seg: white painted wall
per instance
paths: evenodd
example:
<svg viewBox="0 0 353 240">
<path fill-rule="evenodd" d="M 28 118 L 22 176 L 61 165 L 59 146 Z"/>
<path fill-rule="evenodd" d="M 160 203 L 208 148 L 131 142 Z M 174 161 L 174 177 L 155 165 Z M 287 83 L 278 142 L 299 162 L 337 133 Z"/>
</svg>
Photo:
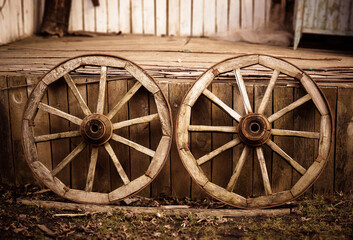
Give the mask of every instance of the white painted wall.
<svg viewBox="0 0 353 240">
<path fill-rule="evenodd" d="M 72 5 L 69 26 L 69 31 L 86 31 L 106 33 L 112 33 L 116 32 L 153 35 L 200 36 L 221 35 L 227 32 L 228 34 L 243 29 L 252 29 L 254 30 L 265 27 L 269 18 L 269 10 L 271 6 L 271 0 L 99 0 L 100 6 L 94 7 L 91 0 L 72 0 Z M 44 1 L 45 0 L 0 0 L 0 6 L 6 1 L 3 9 L 0 14 L 0 43 L 4 44 L 34 34 L 39 28 L 43 13 Z"/>
<path fill-rule="evenodd" d="M 41 20 L 43 15 L 44 5 L 44 0 L 0 0 L 0 45 L 20 39 L 32 35 L 37 31 L 40 26 Z"/>
</svg>

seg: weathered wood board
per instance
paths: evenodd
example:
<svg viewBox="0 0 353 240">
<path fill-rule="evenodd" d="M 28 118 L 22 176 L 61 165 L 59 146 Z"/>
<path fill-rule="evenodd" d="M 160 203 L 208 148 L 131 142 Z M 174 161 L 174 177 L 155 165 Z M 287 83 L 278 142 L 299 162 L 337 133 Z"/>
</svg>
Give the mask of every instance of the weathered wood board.
<svg viewBox="0 0 353 240">
<path fill-rule="evenodd" d="M 316 194 L 329 194 L 339 191 L 350 193 L 353 168 L 349 161 L 352 157 L 351 129 L 352 115 L 353 72 L 351 56 L 329 51 L 310 50 L 293 52 L 285 48 L 277 48 L 244 44 L 238 44 L 208 39 L 192 39 L 188 42 L 186 38 L 165 38 L 130 36 L 123 36 L 114 38 L 102 37 L 86 39 L 79 38 L 49 39 L 33 38 L 0 47 L 0 70 L 2 122 L 1 169 L 1 182 L 20 185 L 35 182 L 24 159 L 20 142 L 21 134 L 18 127 L 21 123 L 23 109 L 28 95 L 43 74 L 56 64 L 69 57 L 85 53 L 106 52 L 126 57 L 142 65 L 158 82 L 169 101 L 175 121 L 183 96 L 191 85 L 202 72 L 213 64 L 227 57 L 261 51 L 265 53 L 281 57 L 301 67 L 322 86 L 330 104 L 335 122 L 335 138 L 327 168 L 314 186 L 312 192 Z M 184 197 L 200 198 L 207 197 L 191 179 L 181 162 L 174 142 L 167 163 L 151 186 L 143 192 L 143 196 L 157 196 L 161 193 Z M 242 146 L 238 145 L 233 151 L 225 152 L 201 167 L 207 175 L 221 185 L 226 185 L 242 151 Z M 256 154 L 251 152 L 237 183 L 234 189 L 245 196 L 262 194 L 262 181 Z M 310 106 L 304 105 L 274 124 L 275 128 L 286 127 L 314 131 L 318 129 L 318 112 L 310 112 Z M 265 113 L 275 112 L 291 101 L 302 96 L 296 84 L 280 74 L 279 79 L 280 85 L 274 89 L 274 94 Z M 89 149 L 85 149 L 80 155 L 60 173 L 70 187 L 84 186 L 89 164 Z M 216 92 L 231 107 L 239 112 L 243 111 L 243 104 L 239 99 L 239 93 L 233 75 L 221 77 L 209 87 L 209 91 Z M 272 152 L 272 162 L 266 162 L 273 190 L 285 189 L 297 173 L 289 168 L 287 163 Z M 279 145 L 288 153 L 293 153 L 301 164 L 305 167 L 317 157 L 313 154 L 317 146 L 314 140 L 301 140 L 295 144 L 286 138 L 277 136 L 275 140 L 280 141 Z M 247 90 L 252 106 L 256 108 L 263 95 L 271 73 L 264 71 L 256 75 L 256 68 L 244 69 Z M 192 121 L 199 121 L 206 125 L 232 125 L 231 121 L 205 98 L 196 103 L 198 111 L 192 115 Z M 108 77 L 107 90 L 108 94 L 107 111 L 115 105 L 117 100 L 124 96 L 131 86 L 131 76 L 115 71 L 113 76 Z M 93 185 L 108 190 L 122 185 L 122 181 L 108 157 L 98 162 L 96 178 L 102 180 Z M 198 149 L 200 157 L 211 150 L 227 142 L 227 134 L 195 133 L 191 134 L 191 149 Z M 49 91 L 44 100 L 78 116 L 82 113 L 69 90 L 58 87 Z M 112 143 L 129 178 L 134 178 L 137 174 L 139 163 L 150 160 L 145 155 L 143 160 L 121 143 Z M 117 130 L 122 137 L 134 136 L 138 142 L 155 150 L 159 132 L 153 136 L 156 127 L 152 123 L 140 129 L 126 128 Z M 61 153 L 72 151 L 79 143 L 74 137 L 60 143 L 56 140 L 40 149 L 46 149 L 45 166 L 56 166 Z M 86 76 L 72 76 L 78 84 L 79 91 L 89 103 L 95 101 L 99 78 L 93 73 Z M 145 115 L 156 113 L 153 98 L 138 94 L 135 101 L 137 106 L 144 106 Z M 134 111 L 135 105 L 124 105 L 114 119 L 121 121 L 133 116 L 138 116 L 139 112 Z M 35 124 L 39 132 L 49 128 L 54 134 L 54 122 L 59 120 L 52 117 L 48 120 L 48 116 L 39 111 L 43 123 Z M 224 165 L 223 161 L 232 157 L 232 164 Z M 60 124 L 64 128 L 72 128 L 66 123 Z M 145 137 L 138 139 L 140 131 Z M 260 187 L 255 187 L 260 182 Z"/>
</svg>

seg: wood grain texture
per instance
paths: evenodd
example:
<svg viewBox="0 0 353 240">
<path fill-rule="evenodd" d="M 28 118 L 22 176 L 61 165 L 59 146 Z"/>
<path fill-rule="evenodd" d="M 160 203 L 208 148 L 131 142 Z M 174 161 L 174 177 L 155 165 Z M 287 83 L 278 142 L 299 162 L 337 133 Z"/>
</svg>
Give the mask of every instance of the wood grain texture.
<svg viewBox="0 0 353 240">
<path fill-rule="evenodd" d="M 232 149 L 223 152 L 212 160 L 212 181 L 213 183 L 225 188 L 232 174 L 232 164 L 231 160 L 232 156 Z M 232 98 L 230 97 L 233 89 L 231 85 L 221 83 L 217 83 L 212 85 L 212 93 L 218 97 L 228 106 L 232 107 Z M 223 111 L 214 104 L 212 104 L 212 124 L 216 126 L 218 125 L 223 126 L 232 126 L 233 122 L 233 119 L 229 117 L 229 115 Z M 233 138 L 232 134 L 222 133 L 212 133 L 212 149 L 216 149 L 219 147 L 232 140 Z"/>
<path fill-rule="evenodd" d="M 142 88 L 132 97 L 132 99 L 128 102 L 129 106 L 129 119 L 137 118 L 137 117 L 149 115 L 149 93 L 146 89 Z M 138 178 L 146 172 L 150 163 L 150 157 L 144 153 L 139 152 L 132 148 L 130 148 L 131 174 L 131 180 Z M 149 139 L 150 131 L 148 122 L 143 124 L 136 125 L 129 127 L 129 140 L 139 144 L 147 148 L 150 148 L 150 143 Z M 149 197 L 150 195 L 150 186 L 148 186 L 140 193 L 142 196 Z M 128 85 L 130 87 L 134 85 L 136 81 L 129 81 Z"/>
<path fill-rule="evenodd" d="M 315 145 L 314 147 L 315 141 L 314 139 L 297 138 L 294 143 L 293 152 L 292 158 L 308 171 L 308 168 L 314 163 L 316 156 L 314 155 Z M 315 107 L 312 101 L 311 101 L 304 104 L 297 108 L 293 111 L 294 117 L 294 129 L 304 131 L 315 131 Z M 304 88 L 294 88 L 294 100 L 299 98 L 306 94 Z M 292 184 L 295 184 L 301 176 L 295 171 L 293 171 L 293 177 Z M 307 194 L 311 194 L 308 191 Z"/>
<path fill-rule="evenodd" d="M 335 191 L 351 193 L 352 186 L 352 182 L 353 168 L 351 159 L 353 155 L 353 147 L 351 141 L 353 134 L 353 117 L 352 104 L 353 100 L 352 89 L 340 88 L 338 89 L 337 104 L 336 144 L 335 155 Z"/>
<path fill-rule="evenodd" d="M 167 20 L 168 22 L 167 15 L 167 0 L 156 0 L 156 21 L 156 35 L 159 36 L 166 35 L 167 33 Z"/>
<path fill-rule="evenodd" d="M 211 152 L 212 148 L 211 141 L 212 143 L 212 133 L 208 132 L 195 132 L 190 134 L 190 147 L 193 154 L 196 159 L 197 159 Z M 209 126 L 212 124 L 212 120 L 211 103 L 206 97 L 201 95 L 199 99 L 196 102 L 192 109 L 191 120 L 191 124 L 198 124 L 196 125 L 203 124 Z M 207 194 L 198 186 L 192 181 L 191 196 L 194 199 L 198 199 L 207 197 Z M 202 170 L 208 179 L 211 179 L 212 166 L 210 161 L 200 166 Z"/>
<path fill-rule="evenodd" d="M 15 185 L 15 171 L 14 167 L 12 147 L 11 138 L 11 128 L 9 108 L 9 95 L 8 91 L 2 91 L 0 95 L 0 130 L 1 134 L 0 138 L 1 143 L 0 152 L 0 176 L 1 182 L 11 185 Z M 7 76 L 0 76 L 0 88 L 2 89 L 7 88 Z"/>
<path fill-rule="evenodd" d="M 24 185 L 31 182 L 34 182 L 34 179 L 25 161 L 23 150 L 21 146 L 21 129 L 20 125 L 21 121 L 21 116 L 27 100 L 27 92 L 25 88 L 16 88 L 9 91 L 9 108 L 11 129 L 12 151 L 14 167 L 16 171 L 15 177 L 16 181 L 16 185 Z M 26 80 L 25 77 L 8 77 L 8 86 L 12 87 L 26 84 Z"/>
<path fill-rule="evenodd" d="M 291 189 L 292 184 L 292 167 L 280 156 L 276 153 L 273 153 L 272 174 L 272 187 L 274 192 L 278 192 Z M 275 100 L 274 105 L 274 113 L 281 109 L 287 106 L 293 102 L 294 89 L 287 87 L 278 87 L 274 89 L 274 96 L 273 96 Z M 290 156 L 293 156 L 293 145 L 296 140 L 291 137 L 274 136 L 273 140 L 278 146 Z M 279 119 L 273 124 L 274 128 L 283 129 L 293 129 L 294 122 L 293 124 L 294 119 L 293 112 L 291 112 Z"/>
<path fill-rule="evenodd" d="M 172 195 L 177 196 L 190 196 L 190 188 L 191 180 L 189 175 L 182 163 L 178 154 L 177 148 L 174 138 L 173 140 L 171 150 L 171 177 Z M 186 84 L 175 82 L 169 84 L 169 102 L 171 106 L 172 113 L 173 117 L 177 115 L 179 108 L 182 102 L 182 98 L 190 87 L 190 84 Z M 173 125 L 175 126 L 176 117 L 173 120 Z"/>
<path fill-rule="evenodd" d="M 327 161 L 327 164 L 319 179 L 314 183 L 313 190 L 314 194 L 334 194 L 334 184 L 332 184 L 334 181 L 334 174 L 335 168 L 334 170 L 335 162 L 335 150 L 334 146 L 337 138 L 333 137 L 332 142 L 331 153 Z M 336 126 L 335 120 L 336 122 L 337 107 L 336 109 L 337 103 L 337 94 L 338 88 L 321 88 L 326 97 L 328 101 L 331 111 L 333 117 L 333 121 L 332 126 Z M 316 131 L 320 131 L 321 116 L 318 111 L 315 111 L 315 127 Z M 318 147 L 318 143 L 316 143 L 316 150 Z"/>
<path fill-rule="evenodd" d="M 171 172 L 170 151 L 168 151 L 167 154 L 164 166 L 156 177 L 151 186 L 151 196 L 157 196 L 161 194 L 171 194 Z M 155 149 L 157 145 L 161 136 L 161 122 L 157 120 L 153 122 L 152 121 L 150 126 L 151 134 L 151 145 L 152 149 Z M 161 82 L 159 85 L 166 98 L 169 99 L 169 85 L 165 82 Z M 153 112 L 157 111 L 155 104 L 151 104 L 150 111 Z M 154 100 L 150 97 L 150 103 Z M 157 155 L 157 150 L 156 153 Z"/>
<path fill-rule="evenodd" d="M 122 80 L 120 81 L 108 81 L 108 107 L 109 111 L 125 96 L 128 90 L 127 80 Z M 129 179 L 131 179 L 131 170 L 130 155 L 129 146 L 119 143 L 115 141 L 109 141 L 112 147 Z M 129 119 L 128 113 L 129 111 L 128 104 L 124 104 L 113 118 L 111 119 L 112 123 L 117 123 Z M 123 181 L 119 176 L 117 171 L 110 162 L 110 167 L 111 171 L 110 175 L 111 177 L 110 181 L 111 181 L 112 190 L 117 188 L 123 185 Z M 119 128 L 113 132 L 125 138 L 129 138 L 129 127 Z"/>
</svg>

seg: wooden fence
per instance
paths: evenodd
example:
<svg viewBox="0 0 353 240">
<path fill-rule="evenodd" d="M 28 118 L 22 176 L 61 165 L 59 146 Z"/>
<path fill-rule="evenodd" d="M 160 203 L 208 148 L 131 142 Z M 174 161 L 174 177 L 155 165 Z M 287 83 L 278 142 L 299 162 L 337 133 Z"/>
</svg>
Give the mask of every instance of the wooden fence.
<svg viewBox="0 0 353 240">
<path fill-rule="evenodd" d="M 2 182 L 10 184 L 23 185 L 36 182 L 25 161 L 21 145 L 21 123 L 22 115 L 28 96 L 39 77 L 35 76 L 0 76 L 0 122 L 1 141 L 0 154 L 0 174 Z M 342 192 L 346 194 L 351 194 L 353 185 L 353 147 L 352 143 L 353 135 L 353 88 L 337 87 L 324 87 L 323 91 L 327 97 L 331 108 L 336 127 L 333 145 L 329 162 L 322 175 L 309 191 L 316 194 L 331 194 L 335 192 Z M 183 197 L 201 198 L 207 196 L 192 182 L 180 159 L 174 142 L 165 166 L 153 183 L 141 193 L 145 196 L 156 196 L 162 193 Z M 318 128 L 317 123 L 318 112 L 312 111 L 312 106 L 309 102 L 286 116 L 283 120 L 276 122 L 276 127 L 312 131 Z M 300 159 L 300 163 L 305 167 L 314 160 L 314 152 L 317 146 L 316 140 L 306 139 L 291 139 L 284 137 L 277 144 L 295 159 Z M 236 149 L 227 151 L 203 166 L 203 170 L 215 182 L 221 185 L 223 181 L 229 180 L 233 167 L 231 161 L 225 161 L 239 155 L 239 151 Z M 290 167 L 274 153 L 267 162 L 273 190 L 281 189 L 290 184 L 297 177 Z M 219 133 L 191 133 L 191 147 L 196 155 L 202 155 L 229 141 L 232 136 Z M 205 124 L 222 125 L 231 125 L 233 120 L 209 102 L 202 99 L 195 107 L 198 113 L 193 115 L 192 121 L 201 121 Z M 191 85 L 191 81 L 176 81 L 163 79 L 159 83 L 163 91 L 168 97 L 174 121 L 183 96 Z M 257 184 L 261 179 L 259 167 L 253 157 L 247 163 L 243 171 L 248 173 L 241 176 L 239 191 L 247 195 L 257 194 L 261 192 L 262 184 Z M 273 112 L 302 96 L 302 89 L 294 86 L 279 86 L 274 89 L 272 105 L 267 111 Z M 46 152 L 44 157 L 49 165 L 54 164 L 61 158 L 77 143 L 73 140 L 59 140 L 50 147 L 43 145 L 39 147 Z M 60 175 L 69 186 L 78 186 L 86 180 L 83 176 L 88 163 L 78 159 Z M 108 190 L 116 184 L 118 180 L 111 174 L 108 156 L 104 156 L 98 161 L 96 181 L 100 187 Z M 237 89 L 234 82 L 221 81 L 212 84 L 211 89 L 215 94 L 227 104 L 234 107 L 237 103 L 235 98 Z M 70 97 L 66 88 L 58 88 L 54 91 L 48 91 L 48 97 L 49 101 L 62 109 L 67 109 L 71 106 L 70 111 L 74 111 Z M 129 176 L 138 175 L 141 169 L 136 161 L 140 161 L 139 157 L 127 153 L 123 164 L 127 169 Z M 154 146 L 151 128 L 144 128 L 138 132 L 134 130 L 125 133 L 136 139 L 140 135 L 148 136 L 138 141 L 147 146 Z M 265 91 L 265 86 L 248 82 L 247 89 L 253 104 L 258 105 L 258 99 Z M 93 96 L 90 92 L 97 88 L 97 83 L 86 84 L 93 79 L 92 76 L 79 79 L 86 92 L 87 101 L 89 105 Z M 113 91 L 117 94 L 117 89 L 128 89 L 131 84 L 130 80 L 121 80 L 108 83 L 108 92 Z M 138 104 L 145 102 L 144 110 L 149 112 L 153 106 L 149 103 L 147 95 L 139 94 L 136 100 Z M 55 125 L 65 126 L 56 118 L 51 118 L 49 123 L 39 122 L 48 128 Z M 132 118 L 135 113 L 135 106 L 130 104 L 124 112 Z M 120 147 L 121 152 L 129 152 Z"/>
<path fill-rule="evenodd" d="M 188 36 L 207 36 L 221 34 L 228 32 L 232 32 L 242 29 L 254 29 L 263 28 L 269 21 L 271 4 L 271 0 L 162 0 L 100 0 L 100 5 L 94 8 L 91 0 L 77 0 L 72 2 L 72 7 L 69 28 L 72 31 L 88 31 L 109 33 L 110 32 L 116 32 L 140 34 Z"/>
<path fill-rule="evenodd" d="M 240 29 L 261 29 L 269 23 L 271 4 L 271 0 L 155 0 L 100 0 L 100 5 L 96 7 L 93 6 L 92 0 L 73 0 L 72 3 L 69 25 L 69 31 L 83 31 L 105 33 L 127 33 L 153 35 L 196 36 L 209 36 L 235 32 Z M 0 45 L 10 42 L 32 35 L 37 32 L 41 23 L 44 9 L 44 0 L 0 0 L 0 8 L 3 5 L 0 16 Z"/>
</svg>

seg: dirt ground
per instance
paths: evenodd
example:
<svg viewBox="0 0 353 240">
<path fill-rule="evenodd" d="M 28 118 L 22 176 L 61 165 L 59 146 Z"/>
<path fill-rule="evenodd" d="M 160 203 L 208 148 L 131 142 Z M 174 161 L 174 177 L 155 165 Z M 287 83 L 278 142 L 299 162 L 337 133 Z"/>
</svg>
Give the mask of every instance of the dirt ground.
<svg viewBox="0 0 353 240">
<path fill-rule="evenodd" d="M 285 238 L 294 239 L 352 239 L 353 233 L 353 198 L 338 194 L 329 198 L 315 196 L 311 198 L 301 198 L 292 205 L 293 209 L 289 215 L 267 217 L 263 216 L 251 217 L 206 217 L 193 214 L 166 216 L 159 214 L 137 214 L 127 211 L 116 211 L 104 213 L 100 212 L 84 212 L 79 210 L 71 211 L 53 208 L 43 208 L 39 206 L 29 206 L 18 203 L 18 199 L 34 199 L 54 201 L 66 201 L 49 192 L 42 192 L 37 187 L 29 186 L 22 188 L 17 188 L 0 185 L 0 235 L 2 239 L 68 239 L 192 239 L 281 239 Z M 178 199 L 166 196 L 161 196 L 155 199 L 141 198 L 130 205 L 135 206 L 188 205 L 194 208 L 231 208 L 213 200 L 192 201 L 188 199 Z"/>
</svg>

